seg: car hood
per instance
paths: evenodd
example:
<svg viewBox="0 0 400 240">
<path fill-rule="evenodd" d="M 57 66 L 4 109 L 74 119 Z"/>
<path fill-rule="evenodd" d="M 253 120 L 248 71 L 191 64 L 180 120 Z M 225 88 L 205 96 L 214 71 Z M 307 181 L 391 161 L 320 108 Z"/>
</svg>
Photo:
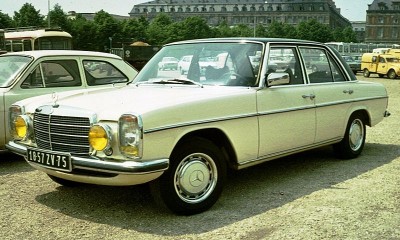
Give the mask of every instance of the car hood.
<svg viewBox="0 0 400 240">
<path fill-rule="evenodd" d="M 20 101 L 19 104 L 23 104 L 27 112 L 33 112 L 38 107 L 44 105 L 59 105 L 60 108 L 64 107 L 84 109 L 95 114 L 98 120 L 111 121 L 117 121 L 122 114 L 130 113 L 142 116 L 147 122 L 147 127 L 155 127 L 162 117 L 163 124 L 173 124 L 180 121 L 198 121 L 230 117 L 241 116 L 248 114 L 252 114 L 256 111 L 255 100 L 255 89 L 240 87 L 227 87 L 207 86 L 203 87 L 195 86 L 171 86 L 167 85 L 151 86 L 139 85 L 141 86 L 128 86 L 120 88 L 85 91 L 64 92 L 40 96 Z"/>
</svg>

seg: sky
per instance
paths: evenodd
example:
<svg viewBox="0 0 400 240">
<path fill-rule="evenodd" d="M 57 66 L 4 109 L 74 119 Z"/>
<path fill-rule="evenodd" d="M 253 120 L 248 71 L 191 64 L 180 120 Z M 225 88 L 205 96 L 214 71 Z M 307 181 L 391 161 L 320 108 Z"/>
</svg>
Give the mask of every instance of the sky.
<svg viewBox="0 0 400 240">
<path fill-rule="evenodd" d="M 126 16 L 129 16 L 129 13 L 135 4 L 146 2 L 146 0 L 0 0 L 0 9 L 2 13 L 7 14 L 11 17 L 13 17 L 16 10 L 18 12 L 25 3 L 29 3 L 33 5 L 35 9 L 40 11 L 40 14 L 46 15 L 48 11 L 48 5 L 52 10 L 55 4 L 59 4 L 64 12 L 74 11 L 82 13 L 94 13 L 103 10 L 111 14 Z M 368 4 L 372 4 L 373 0 L 334 0 L 337 7 L 341 9 L 341 14 L 349 20 L 352 21 L 366 21 L 366 11 L 368 8 Z"/>
</svg>

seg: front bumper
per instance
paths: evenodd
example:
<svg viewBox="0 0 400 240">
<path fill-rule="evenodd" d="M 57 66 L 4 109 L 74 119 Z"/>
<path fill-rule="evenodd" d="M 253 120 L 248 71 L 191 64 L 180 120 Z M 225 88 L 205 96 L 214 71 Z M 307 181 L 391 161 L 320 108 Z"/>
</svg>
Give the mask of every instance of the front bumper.
<svg viewBox="0 0 400 240">
<path fill-rule="evenodd" d="M 140 162 L 138 161 L 113 161 L 105 160 L 93 157 L 85 157 L 71 156 L 71 159 L 73 168 L 72 172 L 67 174 L 73 174 L 73 171 L 78 169 L 101 173 L 124 174 L 122 175 L 133 174 L 148 174 L 158 172 L 162 172 L 168 169 L 169 165 L 169 159 L 160 159 Z M 17 143 L 13 141 L 8 142 L 5 147 L 12 152 L 22 156 L 26 158 L 27 152 L 27 147 L 23 145 Z M 28 163 L 32 165 L 29 161 Z"/>
</svg>

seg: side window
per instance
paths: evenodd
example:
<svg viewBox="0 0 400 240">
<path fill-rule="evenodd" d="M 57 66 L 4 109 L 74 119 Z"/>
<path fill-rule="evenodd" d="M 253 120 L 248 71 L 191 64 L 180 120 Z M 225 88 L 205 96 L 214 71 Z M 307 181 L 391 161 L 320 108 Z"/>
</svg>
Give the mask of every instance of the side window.
<svg viewBox="0 0 400 240">
<path fill-rule="evenodd" d="M 22 88 L 39 88 L 64 87 L 81 86 L 81 80 L 77 63 L 75 60 L 62 60 L 58 61 L 45 61 L 39 64 L 35 69 L 22 84 Z"/>
<path fill-rule="evenodd" d="M 304 83 L 302 74 L 301 67 L 298 56 L 294 47 L 272 47 L 269 54 L 268 61 L 268 73 L 275 72 L 283 72 L 288 73 L 290 81 L 289 84 L 292 85 L 302 84 Z"/>
<path fill-rule="evenodd" d="M 344 81 L 345 79 L 337 64 L 333 60 L 330 56 L 329 57 L 324 49 L 308 48 L 300 48 L 301 55 L 307 67 L 307 75 L 310 83 L 323 83 L 340 81 Z"/>
<path fill-rule="evenodd" d="M 83 60 L 83 67 L 84 65 L 86 79 L 89 86 L 102 85 L 107 84 L 127 82 L 130 79 L 123 74 L 118 69 L 108 62 L 91 60 Z"/>
</svg>

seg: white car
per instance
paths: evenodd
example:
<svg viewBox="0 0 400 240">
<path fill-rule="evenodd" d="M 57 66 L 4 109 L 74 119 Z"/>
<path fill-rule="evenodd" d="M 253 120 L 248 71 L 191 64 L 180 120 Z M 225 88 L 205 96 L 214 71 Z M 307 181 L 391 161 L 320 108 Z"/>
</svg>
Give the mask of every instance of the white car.
<svg viewBox="0 0 400 240">
<path fill-rule="evenodd" d="M 21 101 L 11 106 L 9 119 L 14 140 L 7 144 L 8 149 L 25 157 L 28 163 L 35 168 L 48 174 L 53 181 L 66 186 L 81 183 L 109 185 L 132 185 L 150 182 L 153 193 L 172 211 L 179 214 L 195 214 L 209 209 L 218 199 L 222 191 L 228 168 L 238 170 L 288 155 L 331 144 L 337 157 L 349 159 L 357 157 L 363 151 L 368 126 L 372 127 L 380 122 L 387 116 L 388 96 L 384 86 L 377 83 L 359 81 L 341 57 L 324 44 L 299 40 L 252 38 L 227 38 L 184 41 L 166 45 L 147 63 L 132 83 L 125 87 L 84 93 L 48 95 Z M 158 71 L 160 61 L 166 56 L 178 58 L 193 55 L 187 74 L 183 76 L 179 71 Z M 310 71 L 305 64 L 313 57 L 324 53 L 331 71 Z M 280 53 L 291 56 L 290 64 L 285 68 L 277 68 L 270 58 L 271 52 L 275 56 Z M 203 72 L 200 67 L 199 59 L 224 56 L 218 63 L 217 69 L 211 66 Z M 259 66 L 255 66 L 250 56 L 260 55 Z"/>
<path fill-rule="evenodd" d="M 8 121 L 4 121 L 9 114 L 8 109 L 11 104 L 19 100 L 34 96 L 45 94 L 70 90 L 111 87 L 114 84 L 121 85 L 125 85 L 135 77 L 138 71 L 122 60 L 120 57 L 110 54 L 95 52 L 64 50 L 45 50 L 41 51 L 30 51 L 9 53 L 0 55 L 0 120 L 0 150 L 5 150 L 5 143 L 11 139 L 6 125 Z"/>
</svg>

